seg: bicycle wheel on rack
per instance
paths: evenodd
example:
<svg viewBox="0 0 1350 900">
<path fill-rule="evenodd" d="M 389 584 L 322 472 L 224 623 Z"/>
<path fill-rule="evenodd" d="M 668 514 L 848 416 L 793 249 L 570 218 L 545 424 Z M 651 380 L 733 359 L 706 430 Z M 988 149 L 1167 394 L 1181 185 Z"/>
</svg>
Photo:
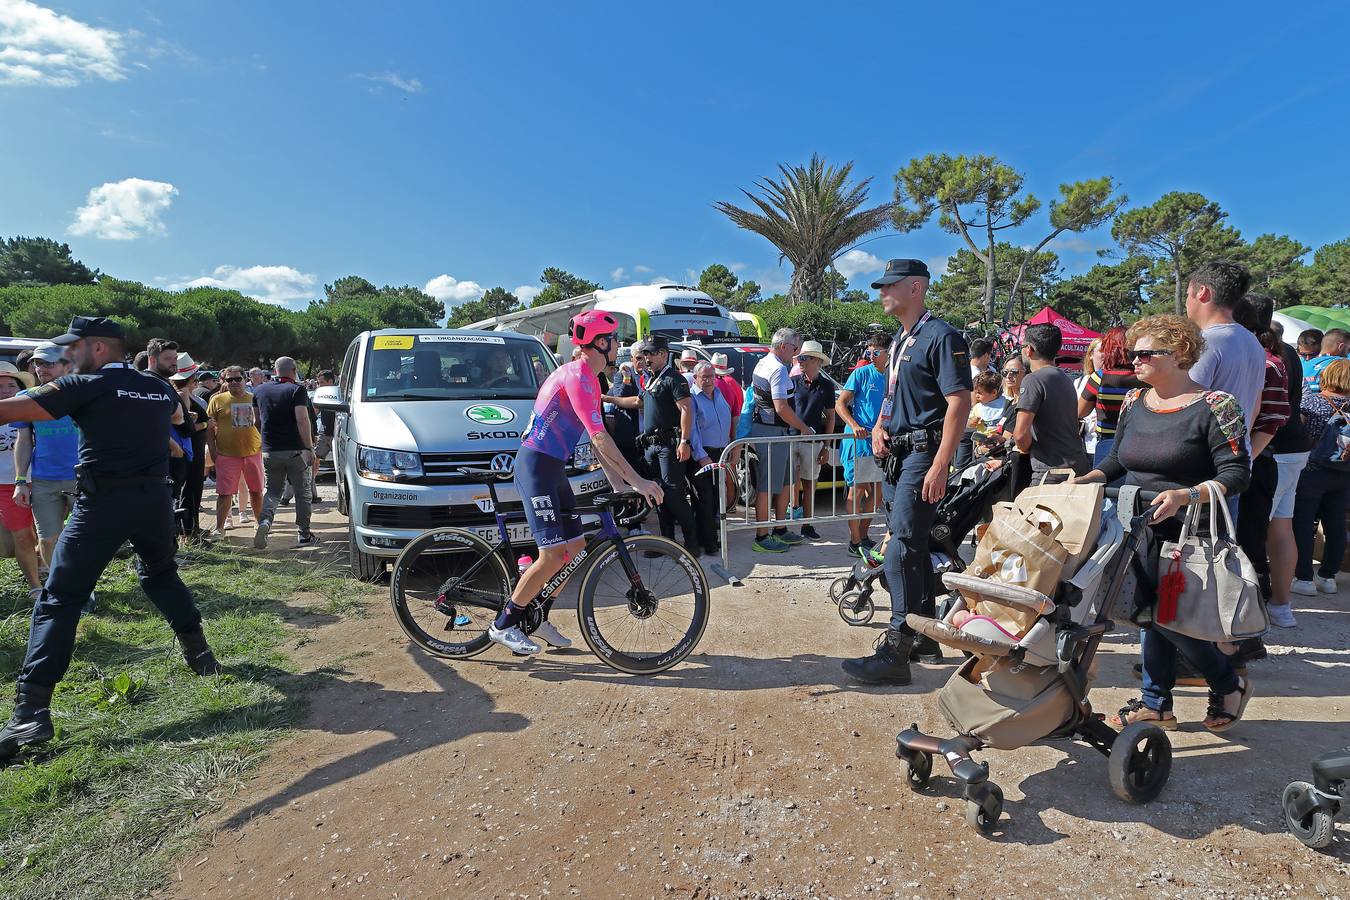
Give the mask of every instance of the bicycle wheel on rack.
<svg viewBox="0 0 1350 900">
<path fill-rule="evenodd" d="M 390 579 L 391 604 L 398 623 L 413 642 L 427 652 L 442 658 L 466 658 L 482 652 L 491 645 L 486 630 L 511 596 L 512 582 L 506 564 L 487 542 L 472 532 L 454 528 L 444 528 L 426 532 L 410 542 L 395 562 Z"/>
<path fill-rule="evenodd" d="M 577 609 L 581 634 L 592 651 L 609 666 L 628 674 L 651 674 L 667 670 L 682 661 L 695 648 L 706 627 L 709 613 L 710 595 L 707 579 L 698 561 L 681 546 L 668 539 L 649 535 L 625 538 L 624 542 L 639 579 L 635 585 L 623 567 L 617 546 L 612 544 L 600 552 L 587 570 L 579 588 Z"/>
</svg>

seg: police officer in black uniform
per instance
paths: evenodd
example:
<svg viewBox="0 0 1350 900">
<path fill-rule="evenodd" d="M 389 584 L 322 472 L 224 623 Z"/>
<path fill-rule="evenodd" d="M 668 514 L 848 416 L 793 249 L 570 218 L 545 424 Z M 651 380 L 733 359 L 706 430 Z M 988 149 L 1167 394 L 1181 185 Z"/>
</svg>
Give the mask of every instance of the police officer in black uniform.
<svg viewBox="0 0 1350 900">
<path fill-rule="evenodd" d="M 14 756 L 22 747 L 50 740 L 54 733 L 48 707 L 54 689 L 71 662 L 81 609 L 103 571 L 124 541 L 130 541 L 137 555 L 141 587 L 172 626 L 189 666 L 199 675 L 216 674 L 221 670 L 205 639 L 193 597 L 177 573 L 174 516 L 168 466 L 171 417 L 179 407 L 178 397 L 161 379 L 125 364 L 125 333 L 119 324 L 106 318 L 76 316 L 68 332 L 52 341 L 66 346 L 77 371 L 0 404 L 0 422 L 52 420 L 69 414 L 80 430 L 76 504 L 56 546 L 47 583 L 33 609 L 27 653 L 19 675 L 16 708 L 0 734 L 0 762 Z"/>
<path fill-rule="evenodd" d="M 643 450 L 649 477 L 661 483 L 665 496 L 658 510 L 661 533 L 668 538 L 674 539 L 674 525 L 678 523 L 684 535 L 686 548 L 696 557 L 701 554 L 686 482 L 686 463 L 692 456 L 693 407 L 689 382 L 671 363 L 667 339 L 660 335 L 652 335 L 639 344 L 637 351 L 649 364 L 651 373 L 642 393 L 643 432 L 638 441 Z"/>
<path fill-rule="evenodd" d="M 873 432 L 873 450 L 886 468 L 886 493 L 890 494 L 889 541 L 883 561 L 892 609 L 891 623 L 872 656 L 843 661 L 842 668 L 851 676 L 866 683 L 909 684 L 909 664 L 916 634 L 905 622 L 906 613 L 922 611 L 931 577 L 929 538 L 937 504 L 946 492 L 948 471 L 969 417 L 972 384 L 967 343 L 961 333 L 926 310 L 925 297 L 930 275 L 922 260 L 890 260 L 883 276 L 871 285 L 879 291 L 885 313 L 898 319 L 901 326 L 891 345 L 887 397 Z"/>
</svg>

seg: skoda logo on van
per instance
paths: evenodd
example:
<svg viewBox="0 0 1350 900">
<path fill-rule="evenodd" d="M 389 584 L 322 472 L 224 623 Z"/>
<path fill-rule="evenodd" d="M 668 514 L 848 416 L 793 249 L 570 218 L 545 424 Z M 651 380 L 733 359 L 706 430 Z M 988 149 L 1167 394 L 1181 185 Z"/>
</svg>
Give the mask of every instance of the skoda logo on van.
<svg viewBox="0 0 1350 900">
<path fill-rule="evenodd" d="M 487 425 L 500 425 L 508 423 L 514 420 L 516 415 L 510 408 L 488 404 L 479 404 L 468 407 L 465 412 L 466 417 L 477 423 Z"/>
<path fill-rule="evenodd" d="M 509 453 L 500 453 L 493 456 L 490 462 L 490 467 L 494 472 L 509 473 L 513 473 L 514 465 L 514 456 Z"/>
</svg>

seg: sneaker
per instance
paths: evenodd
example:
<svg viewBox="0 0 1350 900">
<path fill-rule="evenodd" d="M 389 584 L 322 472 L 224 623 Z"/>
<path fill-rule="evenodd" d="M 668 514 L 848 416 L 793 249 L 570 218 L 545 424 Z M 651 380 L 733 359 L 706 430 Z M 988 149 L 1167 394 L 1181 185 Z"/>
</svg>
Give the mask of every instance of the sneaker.
<svg viewBox="0 0 1350 900">
<path fill-rule="evenodd" d="M 781 540 L 779 536 L 771 534 L 762 538 L 755 539 L 752 548 L 754 552 L 785 553 L 790 549 L 788 545 Z"/>
<path fill-rule="evenodd" d="M 1291 592 L 1297 594 L 1305 596 L 1316 596 L 1318 592 L 1316 585 L 1312 581 L 1304 580 L 1296 580 L 1291 581 Z"/>
<path fill-rule="evenodd" d="M 533 655 L 539 653 L 541 648 L 526 637 L 518 626 L 499 630 L 494 624 L 489 626 L 487 633 L 490 639 L 508 648 L 514 653 L 522 655 Z"/>
<path fill-rule="evenodd" d="M 1283 628 L 1292 628 L 1296 627 L 1296 621 L 1291 608 L 1291 604 L 1268 604 L 1267 609 L 1271 623 L 1276 626 Z"/>
<path fill-rule="evenodd" d="M 858 543 L 863 547 L 869 550 L 876 550 L 877 546 L 877 543 L 869 537 L 865 537 Z"/>
<path fill-rule="evenodd" d="M 789 546 L 795 546 L 803 543 L 805 539 L 801 535 L 787 530 L 780 531 L 782 532 L 775 531 L 773 534 L 780 542 Z"/>
<path fill-rule="evenodd" d="M 821 536 L 813 526 L 808 524 L 801 526 L 800 533 L 803 538 L 814 541 L 821 540 Z"/>
<path fill-rule="evenodd" d="M 267 540 L 270 529 L 270 523 L 265 521 L 258 524 L 253 541 L 253 545 L 255 549 L 265 549 L 267 546 Z"/>
<path fill-rule="evenodd" d="M 851 556 L 858 556 L 863 545 L 861 543 L 857 543 L 850 541 L 848 548 L 848 554 Z"/>
<path fill-rule="evenodd" d="M 296 544 L 299 547 L 311 546 L 319 544 L 317 537 L 311 532 L 308 532 L 297 535 Z"/>
<path fill-rule="evenodd" d="M 562 635 L 551 622 L 544 620 L 533 632 L 532 637 L 540 638 L 552 647 L 562 649 L 570 647 L 572 643 L 569 639 Z"/>
<path fill-rule="evenodd" d="M 1325 594 L 1335 594 L 1339 590 L 1334 576 L 1329 577 L 1315 576 L 1314 583 L 1317 590 Z"/>
</svg>

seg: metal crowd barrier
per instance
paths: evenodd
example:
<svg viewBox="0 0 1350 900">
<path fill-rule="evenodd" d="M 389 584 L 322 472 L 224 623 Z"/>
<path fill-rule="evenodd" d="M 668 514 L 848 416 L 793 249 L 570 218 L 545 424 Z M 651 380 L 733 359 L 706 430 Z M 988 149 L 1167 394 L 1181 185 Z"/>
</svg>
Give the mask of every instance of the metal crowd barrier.
<svg viewBox="0 0 1350 900">
<path fill-rule="evenodd" d="M 816 495 L 814 515 L 799 519 L 773 520 L 773 502 L 770 496 L 768 521 L 755 519 L 754 503 L 747 501 L 755 480 L 744 459 L 740 466 L 745 472 L 746 489 L 737 494 L 744 513 L 729 517 L 727 510 L 727 491 L 721 491 L 719 497 L 720 538 L 722 551 L 722 566 L 729 572 L 729 532 L 751 529 L 798 526 L 812 524 L 886 517 L 878 489 L 873 501 L 874 511 L 859 511 L 857 499 L 841 499 L 841 490 L 832 488 L 828 504 L 822 504 Z M 738 448 L 744 457 L 753 452 L 756 458 L 756 465 L 761 467 L 779 458 L 778 453 L 788 453 L 789 479 L 787 490 L 800 479 L 796 450 L 797 445 L 808 443 L 825 446 L 829 451 L 829 464 L 839 465 L 840 453 L 844 441 L 870 441 L 870 437 L 859 438 L 841 432 L 829 434 L 750 437 L 733 441 L 724 449 L 718 462 L 723 471 L 734 471 L 729 461 Z M 829 505 L 830 514 L 822 514 L 821 505 Z"/>
</svg>

